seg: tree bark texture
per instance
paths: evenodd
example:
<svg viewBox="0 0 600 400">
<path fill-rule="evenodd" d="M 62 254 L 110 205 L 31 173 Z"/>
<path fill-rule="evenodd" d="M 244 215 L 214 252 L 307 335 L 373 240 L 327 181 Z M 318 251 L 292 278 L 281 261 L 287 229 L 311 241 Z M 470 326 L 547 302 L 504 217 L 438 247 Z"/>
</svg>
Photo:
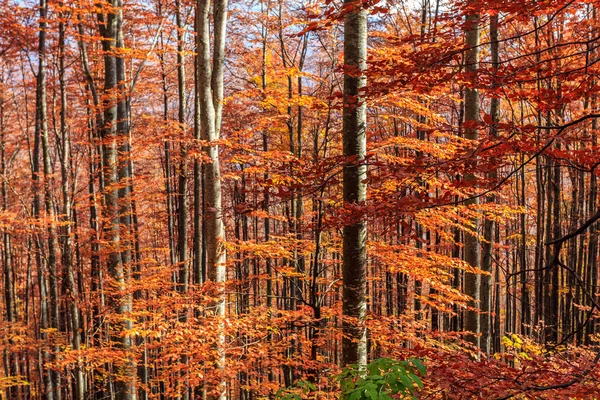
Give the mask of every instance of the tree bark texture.
<svg viewBox="0 0 600 400">
<path fill-rule="evenodd" d="M 480 292 L 480 274 L 465 272 L 465 293 L 474 299 L 469 303 L 470 309 L 466 311 L 465 320 L 465 330 L 473 333 L 467 337 L 474 345 L 479 346 L 480 321 L 479 314 L 475 308 L 479 308 Z M 473 75 L 477 74 L 479 64 L 480 18 L 479 14 L 469 14 L 466 18 L 465 37 L 467 49 L 465 56 L 465 73 Z M 471 140 L 478 140 L 478 130 L 470 125 L 479 121 L 480 105 L 478 89 L 468 86 L 465 90 L 465 123 L 469 124 L 465 131 L 465 138 Z M 470 228 L 472 233 L 465 233 L 464 244 L 464 259 L 472 267 L 479 268 L 481 256 L 479 241 L 477 237 L 480 223 L 479 218 L 472 218 Z M 465 176 L 465 181 L 474 183 L 476 179 L 475 174 L 468 172 Z M 468 206 L 476 206 L 479 198 L 471 198 L 464 203 Z"/>
<path fill-rule="evenodd" d="M 352 4 L 353 9 L 344 18 L 344 90 L 343 123 L 343 153 L 346 158 L 343 174 L 343 199 L 347 209 L 364 204 L 366 200 L 366 175 L 367 169 L 365 164 L 366 148 L 366 105 L 362 91 L 366 84 L 365 74 L 367 57 L 367 11 L 352 0 L 346 0 L 344 4 Z M 367 360 L 367 350 L 366 329 L 364 325 L 367 302 L 366 293 L 367 287 L 366 274 L 366 220 L 351 214 L 343 230 L 343 315 L 349 319 L 343 322 L 342 365 L 354 364 L 365 365 Z"/>
<path fill-rule="evenodd" d="M 204 218 L 207 266 L 207 279 L 217 284 L 216 291 L 215 316 L 224 318 L 225 312 L 225 303 L 224 284 L 226 280 L 226 269 L 225 232 L 223 220 L 221 178 L 219 159 L 218 141 L 220 137 L 223 99 L 223 83 L 227 9 L 228 4 L 227 0 L 215 0 L 213 7 L 213 17 L 214 22 L 213 31 L 214 39 L 211 64 L 210 21 L 210 0 L 199 0 L 197 4 L 199 19 L 197 23 L 198 46 L 197 67 L 200 113 L 200 123 L 202 139 L 210 143 L 203 149 L 210 160 L 203 165 L 204 191 Z M 218 354 L 217 367 L 222 371 L 225 362 L 223 349 L 224 339 L 223 333 L 219 333 L 217 349 Z M 221 381 L 212 391 L 211 398 L 222 400 L 226 398 L 226 386 L 225 381 Z"/>
</svg>

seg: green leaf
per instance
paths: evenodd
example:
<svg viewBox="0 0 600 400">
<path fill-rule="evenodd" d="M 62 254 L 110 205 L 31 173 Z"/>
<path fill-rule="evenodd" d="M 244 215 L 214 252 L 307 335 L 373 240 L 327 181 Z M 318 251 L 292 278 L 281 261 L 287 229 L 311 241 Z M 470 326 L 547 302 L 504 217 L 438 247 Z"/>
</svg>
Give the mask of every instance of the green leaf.
<svg viewBox="0 0 600 400">
<path fill-rule="evenodd" d="M 378 400 L 378 392 L 375 388 L 371 388 L 366 391 L 367 398 L 370 398 L 374 400 Z"/>
<path fill-rule="evenodd" d="M 393 399 L 392 395 L 401 394 L 406 395 L 415 394 L 415 385 L 422 389 L 423 383 L 417 374 L 424 376 L 426 372 L 425 367 L 420 360 L 412 359 L 405 361 L 400 361 L 387 358 L 381 358 L 373 361 L 365 367 L 359 368 L 356 365 L 348 366 L 336 377 L 340 382 L 343 400 L 363 400 L 376 399 L 389 400 Z"/>
<path fill-rule="evenodd" d="M 413 391 L 412 385 L 413 383 L 411 379 L 406 375 L 400 375 L 399 378 L 402 383 L 406 389 L 411 392 Z"/>
<path fill-rule="evenodd" d="M 423 376 L 426 374 L 426 369 L 425 367 L 419 359 L 411 359 L 412 364 L 416 367 L 422 377 Z"/>
<path fill-rule="evenodd" d="M 411 377 L 413 381 L 417 384 L 419 388 L 423 388 L 423 384 L 421 380 L 418 376 L 414 375 L 411 376 Z"/>
<path fill-rule="evenodd" d="M 377 375 L 380 373 L 380 369 L 378 364 L 377 363 L 377 359 L 376 361 L 372 363 L 367 366 L 367 370 L 369 374 L 369 376 Z"/>
</svg>

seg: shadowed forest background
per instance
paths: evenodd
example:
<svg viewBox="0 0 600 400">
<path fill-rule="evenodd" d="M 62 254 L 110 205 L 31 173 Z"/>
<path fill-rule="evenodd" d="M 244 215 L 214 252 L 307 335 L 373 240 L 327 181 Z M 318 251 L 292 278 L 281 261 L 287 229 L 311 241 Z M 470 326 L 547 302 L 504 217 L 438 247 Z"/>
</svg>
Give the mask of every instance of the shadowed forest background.
<svg viewBox="0 0 600 400">
<path fill-rule="evenodd" d="M 424 385 L 406 384 L 421 399 L 590 399 L 600 396 L 599 179 L 600 1 L 378 0 L 0 0 L 0 245 L 1 323 L 0 398 L 5 399 L 319 399 L 340 398 L 340 373 L 346 365 L 363 366 L 375 359 L 420 360 L 427 370 L 416 373 Z"/>
</svg>

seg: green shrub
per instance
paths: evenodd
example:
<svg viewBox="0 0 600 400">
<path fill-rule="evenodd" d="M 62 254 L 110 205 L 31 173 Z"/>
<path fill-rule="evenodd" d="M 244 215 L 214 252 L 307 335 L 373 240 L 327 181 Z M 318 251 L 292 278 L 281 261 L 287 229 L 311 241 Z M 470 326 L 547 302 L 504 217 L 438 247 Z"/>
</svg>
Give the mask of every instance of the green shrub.
<svg viewBox="0 0 600 400">
<path fill-rule="evenodd" d="M 338 378 L 341 385 L 343 400 L 393 400 L 392 395 L 400 394 L 404 396 L 400 398 L 409 397 L 415 399 L 415 392 L 416 388 L 422 388 L 423 384 L 419 376 L 424 376 L 427 371 L 419 359 L 412 359 L 405 361 L 399 361 L 387 358 L 381 358 L 373 361 L 364 368 L 359 368 L 352 366 L 345 368 Z"/>
<path fill-rule="evenodd" d="M 348 366 L 334 378 L 340 382 L 342 400 L 392 400 L 394 395 L 401 395 L 401 398 L 409 398 L 416 399 L 416 389 L 424 387 L 420 378 L 425 375 L 426 369 L 419 359 L 410 359 L 406 361 L 399 361 L 387 358 L 381 358 L 373 361 L 365 367 L 359 368 L 355 365 Z M 300 400 L 309 398 L 310 393 L 317 390 L 314 384 L 307 381 L 297 381 L 294 388 L 282 388 L 276 393 L 276 398 L 280 400 Z"/>
</svg>

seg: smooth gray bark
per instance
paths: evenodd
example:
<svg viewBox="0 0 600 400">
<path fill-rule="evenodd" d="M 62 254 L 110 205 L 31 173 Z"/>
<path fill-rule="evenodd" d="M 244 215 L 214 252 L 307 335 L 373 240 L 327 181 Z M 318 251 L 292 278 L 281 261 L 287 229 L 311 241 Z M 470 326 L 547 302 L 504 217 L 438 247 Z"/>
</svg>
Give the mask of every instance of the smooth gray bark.
<svg viewBox="0 0 600 400">
<path fill-rule="evenodd" d="M 36 79 L 36 110 L 34 147 L 32 165 L 32 170 L 34 190 L 34 201 L 33 208 L 34 218 L 41 219 L 41 193 L 43 193 L 47 213 L 51 212 L 48 217 L 53 218 L 53 210 L 48 204 L 51 199 L 47 182 L 49 175 L 47 107 L 47 85 L 46 81 L 47 49 L 46 43 L 48 6 L 46 0 L 39 0 L 38 69 Z M 38 268 L 38 277 L 40 293 L 40 323 L 41 333 L 40 338 L 44 341 L 48 340 L 48 335 L 45 330 L 57 327 L 58 318 L 55 307 L 57 298 L 55 274 L 48 288 L 46 276 L 47 270 L 51 276 L 56 273 L 56 251 L 54 238 L 53 223 L 50 221 L 48 236 L 48 255 L 45 261 L 42 256 L 43 240 L 39 233 L 36 238 L 37 247 L 36 260 Z M 56 381 L 58 375 L 49 368 L 43 368 L 44 377 L 45 395 L 48 400 L 58 399 L 59 388 Z M 52 361 L 52 354 L 46 347 L 39 358 L 45 363 Z M 44 186 L 42 191 L 40 175 L 44 177 Z M 42 168 L 40 168 L 40 151 L 42 158 Z"/>
<path fill-rule="evenodd" d="M 478 311 L 480 296 L 480 275 L 467 272 L 465 276 L 465 293 L 474 299 L 468 303 L 470 309 L 465 312 L 465 330 L 473 333 L 466 338 L 472 343 L 479 347 L 480 320 Z M 479 65 L 480 19 L 479 14 L 469 14 L 466 18 L 465 36 L 467 49 L 465 56 L 465 72 L 475 80 Z M 480 105 L 478 89 L 468 86 L 465 90 L 465 123 L 468 124 L 465 130 L 465 138 L 472 140 L 478 140 L 478 130 L 470 124 L 479 121 Z M 472 218 L 470 228 L 465 232 L 464 243 L 464 260 L 473 267 L 479 268 L 481 258 L 480 245 L 477 235 L 480 223 L 479 218 Z M 467 172 L 464 180 L 473 185 L 477 184 L 474 172 Z M 479 198 L 471 198 L 464 203 L 468 206 L 476 206 Z"/>
<path fill-rule="evenodd" d="M 484 238 L 484 242 L 482 245 L 482 270 L 490 274 L 481 276 L 481 331 L 482 335 L 481 342 L 481 347 L 482 351 L 488 353 L 492 351 L 492 319 L 491 315 L 492 307 L 492 289 L 493 253 L 493 245 L 495 228 L 495 224 L 492 218 L 487 218 L 484 222 L 483 232 Z M 490 47 L 492 66 L 495 72 L 499 66 L 498 16 L 497 14 L 490 17 Z M 491 136 L 497 136 L 497 129 L 495 124 L 499 121 L 499 109 L 500 101 L 499 97 L 493 96 L 490 102 L 490 115 L 492 120 L 492 124 L 489 130 Z M 497 176 L 497 171 L 489 171 L 488 178 L 493 181 Z M 495 196 L 492 195 L 487 198 L 490 203 L 496 202 Z M 496 89 L 497 85 L 495 82 L 491 85 Z"/>
<path fill-rule="evenodd" d="M 178 289 L 182 292 L 186 292 L 188 288 L 188 248 L 187 243 L 188 239 L 187 218 L 187 168 L 188 164 L 187 159 L 187 143 L 185 142 L 187 129 L 185 114 L 186 114 L 185 63 L 184 51 L 185 35 L 180 3 L 176 0 L 176 21 L 178 29 L 177 32 L 177 66 L 178 88 L 178 120 L 182 138 L 181 151 L 181 161 L 179 166 L 178 209 L 178 260 L 179 264 L 178 285 Z"/>
<path fill-rule="evenodd" d="M 175 230 L 173 196 L 173 187 L 171 152 L 171 139 L 167 138 L 164 144 L 164 162 L 166 199 L 167 213 L 167 226 L 169 249 L 169 259 L 170 265 L 176 265 Z M 160 61 L 161 71 L 161 77 L 163 105 L 163 121 L 166 125 L 169 120 L 169 103 L 167 79 L 167 72 L 165 58 L 165 48 L 163 31 L 161 31 L 160 37 L 161 47 L 161 51 L 158 55 Z M 163 14 L 159 3 L 159 15 Z"/>
<path fill-rule="evenodd" d="M 205 246 L 203 231 L 204 233 L 204 226 L 202 222 L 203 206 L 203 170 L 201 160 L 194 158 L 194 186 L 193 190 L 194 194 L 193 225 L 194 223 L 193 244 L 193 264 L 194 284 L 199 285 L 206 281 L 206 266 L 204 250 Z M 195 91 L 194 98 L 194 139 L 198 142 L 201 138 L 201 115 L 200 92 L 201 85 L 199 68 L 195 67 L 194 72 Z M 198 65 L 201 35 L 197 34 L 200 32 L 200 7 L 196 5 L 195 12 L 196 54 L 194 58 L 194 66 Z"/>
<path fill-rule="evenodd" d="M 13 250 L 11 229 L 7 227 L 2 229 L 2 240 L 3 244 L 2 255 L 2 266 L 4 278 L 5 317 L 9 327 L 12 331 L 12 325 L 18 320 L 18 309 L 16 305 L 15 278 L 16 274 L 14 269 L 13 256 Z M 2 211 L 7 212 L 9 208 L 7 163 L 6 152 L 6 123 L 4 77 L 3 70 L 0 74 L 0 175 L 2 179 L 1 187 Z M 11 349 L 15 345 L 15 341 L 11 338 L 8 339 L 9 348 L 4 351 L 4 359 L 6 375 L 13 377 L 19 375 L 19 352 Z M 7 398 L 18 397 L 20 392 L 19 388 L 12 388 L 8 387 L 6 391 Z"/>
<path fill-rule="evenodd" d="M 204 187 L 204 204 L 205 208 L 204 219 L 207 260 L 207 279 L 217 284 L 217 299 L 215 305 L 215 315 L 222 318 L 225 314 L 225 301 L 224 284 L 226 280 L 226 270 L 225 231 L 223 222 L 221 180 L 218 145 L 222 118 L 224 61 L 227 12 L 228 0 L 215 0 L 213 10 L 214 25 L 213 29 L 214 39 L 211 64 L 210 21 L 210 0 L 199 0 L 197 4 L 199 18 L 197 23 L 198 45 L 197 67 L 201 127 L 202 139 L 209 143 L 204 149 L 210 161 L 204 164 L 203 169 Z M 221 323 L 219 326 L 217 351 L 218 353 L 217 368 L 222 371 L 225 363 L 223 347 L 224 341 Z M 214 389 L 211 398 L 222 400 L 226 398 L 226 381 L 221 381 L 219 385 Z"/>
<path fill-rule="evenodd" d="M 355 0 L 345 0 L 345 4 L 355 8 L 346 15 L 344 21 L 344 89 L 343 122 L 343 153 L 346 158 L 343 174 L 343 198 L 345 206 L 362 205 L 366 200 L 366 174 L 367 170 L 365 162 L 366 150 L 366 105 L 362 91 L 366 84 L 365 74 L 367 57 L 367 12 Z M 367 286 L 366 257 L 366 221 L 362 215 L 351 215 L 343 230 L 343 315 L 349 319 L 343 322 L 342 365 L 354 364 L 365 365 L 367 360 L 366 329 L 364 325 L 367 302 L 366 293 Z"/>
<path fill-rule="evenodd" d="M 59 24 L 59 77 L 60 99 L 60 117 L 61 157 L 60 163 L 61 169 L 62 214 L 63 226 L 61 237 L 62 262 L 65 273 L 67 292 L 69 297 L 68 308 L 71 331 L 71 347 L 77 351 L 81 349 L 81 326 L 79 314 L 79 297 L 75 277 L 73 262 L 72 225 L 73 220 L 70 188 L 71 154 L 70 150 L 71 145 L 67 122 L 67 96 L 65 58 L 65 52 L 66 42 L 65 33 L 66 27 L 62 20 Z M 79 359 L 74 371 L 74 378 L 75 382 L 73 396 L 74 400 L 83 400 L 85 396 L 85 387 L 82 360 Z"/>
<path fill-rule="evenodd" d="M 121 213 L 128 211 L 122 207 L 122 200 L 127 198 L 128 192 L 120 190 L 121 178 L 127 179 L 128 175 L 126 163 L 120 160 L 118 148 L 119 135 L 123 136 L 126 120 L 125 100 L 116 89 L 123 86 L 124 82 L 119 83 L 119 75 L 124 79 L 122 60 L 118 60 L 115 52 L 116 46 L 123 46 L 121 12 L 120 7 L 117 12 L 111 10 L 105 14 L 98 14 L 100 32 L 104 39 L 102 43 L 104 52 L 104 114 L 102 130 L 103 147 L 102 152 L 104 189 L 104 239 L 107 243 L 106 248 L 108 255 L 108 271 L 114 282 L 111 292 L 111 306 L 117 314 L 127 314 L 131 309 L 131 296 L 124 293 L 126 282 L 126 273 L 123 258 L 126 264 L 131 262 L 131 249 L 125 249 L 122 242 L 121 221 L 128 228 L 129 219 L 121 219 Z M 123 364 L 116 366 L 120 371 L 120 378 L 115 381 L 115 393 L 117 400 L 136 400 L 135 381 L 136 377 L 134 361 L 128 353 Z M 129 335 L 120 335 L 119 331 L 131 329 L 131 321 L 124 317 L 116 328 L 115 339 L 127 354 L 132 344 Z M 120 0 L 110 0 L 110 6 L 115 7 L 121 5 Z"/>
</svg>

